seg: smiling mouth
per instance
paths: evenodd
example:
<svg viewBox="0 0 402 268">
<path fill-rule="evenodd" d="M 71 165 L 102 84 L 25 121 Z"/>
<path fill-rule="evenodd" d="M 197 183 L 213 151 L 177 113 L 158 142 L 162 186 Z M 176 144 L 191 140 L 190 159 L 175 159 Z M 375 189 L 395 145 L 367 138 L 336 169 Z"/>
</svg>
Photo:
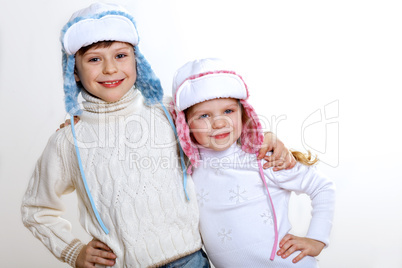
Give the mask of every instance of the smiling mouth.
<svg viewBox="0 0 402 268">
<path fill-rule="evenodd" d="M 109 81 L 99 82 L 99 83 L 104 86 L 107 87 L 115 87 L 119 85 L 123 82 L 124 79 L 119 80 Z"/>
<path fill-rule="evenodd" d="M 213 135 L 212 138 L 218 139 L 222 139 L 228 137 L 230 134 L 230 132 L 226 132 L 228 133 L 217 134 L 219 135 Z"/>
</svg>

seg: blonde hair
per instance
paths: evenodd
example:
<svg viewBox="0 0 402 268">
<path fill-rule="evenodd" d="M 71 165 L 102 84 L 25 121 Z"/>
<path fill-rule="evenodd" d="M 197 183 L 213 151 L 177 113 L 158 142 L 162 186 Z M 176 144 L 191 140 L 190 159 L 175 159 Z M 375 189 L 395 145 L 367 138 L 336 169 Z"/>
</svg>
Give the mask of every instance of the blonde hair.
<svg viewBox="0 0 402 268">
<path fill-rule="evenodd" d="M 307 151 L 307 154 L 305 154 L 299 151 L 290 150 L 290 151 L 294 157 L 298 162 L 307 166 L 311 166 L 317 163 L 319 160 L 316 155 L 313 157 L 310 151 Z"/>
</svg>

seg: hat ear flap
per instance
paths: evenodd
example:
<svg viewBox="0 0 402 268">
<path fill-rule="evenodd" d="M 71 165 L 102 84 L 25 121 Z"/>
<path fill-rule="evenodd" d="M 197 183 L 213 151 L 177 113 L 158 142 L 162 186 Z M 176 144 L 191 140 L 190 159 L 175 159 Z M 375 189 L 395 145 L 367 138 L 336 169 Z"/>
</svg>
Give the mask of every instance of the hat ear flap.
<svg viewBox="0 0 402 268">
<path fill-rule="evenodd" d="M 71 115 L 81 115 L 82 111 L 78 103 L 78 96 L 81 90 L 77 85 L 74 74 L 75 64 L 75 59 L 74 55 L 68 55 L 65 53 L 63 53 L 62 63 L 64 79 L 64 83 L 65 103 L 66 111 Z"/>
<path fill-rule="evenodd" d="M 134 86 L 139 89 L 146 100 L 146 103 L 149 105 L 158 103 L 162 101 L 163 97 L 163 90 L 161 86 L 160 80 L 157 78 L 150 65 L 138 48 L 138 46 L 134 46 L 136 61 L 137 78 Z"/>
<path fill-rule="evenodd" d="M 196 144 L 192 140 L 190 134 L 190 130 L 188 125 L 186 121 L 185 115 L 183 111 L 177 112 L 174 108 L 174 103 L 173 100 L 170 104 L 170 110 L 172 114 L 173 119 L 175 123 L 180 145 L 182 147 L 183 151 L 190 160 L 190 164 L 187 170 L 187 174 L 192 174 L 192 168 L 195 167 L 195 168 L 199 166 L 200 156 L 198 148 Z"/>
<path fill-rule="evenodd" d="M 242 150 L 249 153 L 257 153 L 263 144 L 264 136 L 262 132 L 262 127 L 257 115 L 255 111 L 251 105 L 245 100 L 239 100 L 243 107 L 244 111 L 247 118 L 243 122 L 242 132 L 240 138 L 242 146 Z"/>
</svg>

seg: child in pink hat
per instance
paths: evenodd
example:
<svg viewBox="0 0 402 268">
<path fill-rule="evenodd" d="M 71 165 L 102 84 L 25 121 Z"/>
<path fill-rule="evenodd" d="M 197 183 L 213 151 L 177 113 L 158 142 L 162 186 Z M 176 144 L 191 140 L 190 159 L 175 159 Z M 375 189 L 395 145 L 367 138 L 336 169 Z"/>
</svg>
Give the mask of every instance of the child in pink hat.
<svg viewBox="0 0 402 268">
<path fill-rule="evenodd" d="M 258 149 L 263 140 L 261 125 L 253 108 L 247 101 L 249 94 L 247 86 L 241 77 L 224 62 L 218 59 L 203 59 L 187 63 L 176 72 L 173 83 L 173 114 L 181 146 L 191 163 L 187 171 L 192 177 L 195 185 L 200 213 L 200 230 L 208 256 L 215 267 L 318 267 L 315 257 L 328 245 L 334 209 L 335 189 L 333 182 L 312 166 L 318 161 L 299 152 L 291 152 L 298 162 L 293 169 L 273 172 L 272 168 L 263 171 L 261 162 L 257 158 Z M 288 217 L 288 202 L 292 191 L 307 194 L 311 197 L 313 209 L 311 223 L 306 237 L 299 237 L 289 234 L 291 227 Z"/>
</svg>

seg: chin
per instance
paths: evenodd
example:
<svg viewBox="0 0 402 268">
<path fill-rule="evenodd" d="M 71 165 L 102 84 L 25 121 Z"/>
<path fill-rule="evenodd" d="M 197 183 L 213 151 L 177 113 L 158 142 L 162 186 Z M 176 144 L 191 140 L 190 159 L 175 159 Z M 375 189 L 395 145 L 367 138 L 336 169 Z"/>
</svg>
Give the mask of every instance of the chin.
<svg viewBox="0 0 402 268">
<path fill-rule="evenodd" d="M 230 148 L 233 143 L 229 143 L 231 144 L 226 144 L 216 145 L 210 146 L 210 148 L 216 151 L 223 151 L 229 148 Z"/>
<path fill-rule="evenodd" d="M 111 103 L 119 101 L 124 95 L 117 95 L 115 96 L 110 96 L 104 99 L 104 101 Z"/>
</svg>

